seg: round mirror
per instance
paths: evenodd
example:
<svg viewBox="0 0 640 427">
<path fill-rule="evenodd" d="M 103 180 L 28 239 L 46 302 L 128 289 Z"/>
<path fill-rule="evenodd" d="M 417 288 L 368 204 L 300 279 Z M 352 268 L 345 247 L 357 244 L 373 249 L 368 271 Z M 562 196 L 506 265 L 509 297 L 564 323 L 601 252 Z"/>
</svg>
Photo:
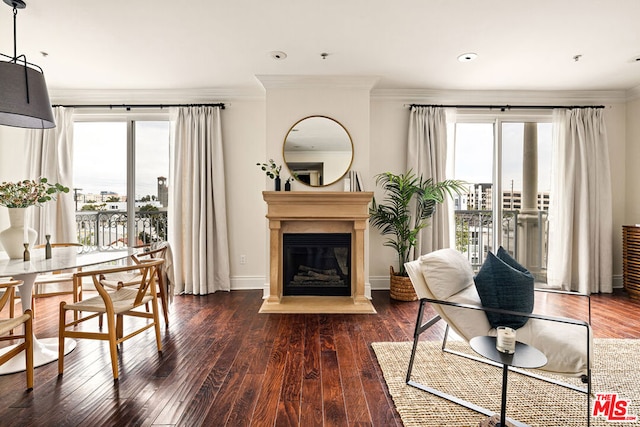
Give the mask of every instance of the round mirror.
<svg viewBox="0 0 640 427">
<path fill-rule="evenodd" d="M 300 182 L 314 187 L 330 185 L 341 179 L 348 171 L 351 165 L 353 157 L 353 146 L 351 138 L 348 132 L 339 122 L 324 116 L 310 116 L 299 121 L 292 126 L 285 137 L 283 149 L 283 158 L 292 175 Z"/>
</svg>

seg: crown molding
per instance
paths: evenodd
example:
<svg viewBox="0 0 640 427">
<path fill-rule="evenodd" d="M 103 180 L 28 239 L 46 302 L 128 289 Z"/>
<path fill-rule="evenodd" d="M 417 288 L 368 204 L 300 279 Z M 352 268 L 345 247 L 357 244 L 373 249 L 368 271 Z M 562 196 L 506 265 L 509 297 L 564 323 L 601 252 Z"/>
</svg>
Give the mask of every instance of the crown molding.
<svg viewBox="0 0 640 427">
<path fill-rule="evenodd" d="M 91 89 L 52 89 L 48 91 L 52 104 L 129 104 L 142 103 L 173 104 L 200 103 L 228 103 L 234 100 L 264 100 L 264 92 L 260 87 L 259 90 L 248 88 L 234 89 L 209 89 L 165 90 L 161 89 L 147 90 L 113 90 Z"/>
<path fill-rule="evenodd" d="M 50 89 L 49 94 L 52 104 L 87 104 L 182 103 L 207 103 L 241 101 L 263 101 L 265 97 L 265 89 L 278 88 L 352 88 L 371 91 L 371 100 L 396 101 L 405 103 L 462 104 L 516 104 L 520 105 L 559 104 L 575 105 L 581 104 L 621 103 L 640 98 L 640 86 L 624 91 L 481 91 L 418 89 L 372 89 L 379 77 L 365 76 L 340 76 L 262 75 L 255 77 L 263 84 L 263 88 L 233 88 L 199 89 L 107 90 L 99 89 Z"/>
<path fill-rule="evenodd" d="M 397 101 L 406 103 L 443 104 L 511 104 L 524 105 L 563 104 L 570 105 L 583 104 L 624 103 L 627 99 L 626 91 L 487 91 L 408 89 L 373 89 L 371 96 L 371 100 Z"/>
<path fill-rule="evenodd" d="M 635 100 L 640 98 L 640 85 L 626 91 L 628 92 L 627 93 L 627 100 L 630 101 Z"/>
<path fill-rule="evenodd" d="M 296 89 L 323 88 L 344 89 L 349 88 L 366 90 L 370 91 L 380 78 L 376 76 L 355 76 L 333 75 L 255 75 L 256 79 L 262 84 L 265 89 Z"/>
</svg>

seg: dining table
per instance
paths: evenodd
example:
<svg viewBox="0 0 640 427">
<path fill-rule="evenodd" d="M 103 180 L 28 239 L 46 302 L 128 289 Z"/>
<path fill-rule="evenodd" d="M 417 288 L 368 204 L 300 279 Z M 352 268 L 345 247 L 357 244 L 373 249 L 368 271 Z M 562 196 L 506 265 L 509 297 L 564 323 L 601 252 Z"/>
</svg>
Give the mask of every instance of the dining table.
<svg viewBox="0 0 640 427">
<path fill-rule="evenodd" d="M 30 260 L 26 261 L 22 259 L 10 259 L 4 251 L 0 251 L 0 277 L 10 277 L 23 282 L 18 288 L 20 294 L 23 312 L 31 307 L 33 286 L 38 274 L 82 268 L 120 261 L 125 259 L 136 253 L 136 249 L 130 248 L 108 250 L 104 251 L 96 250 L 87 250 L 87 247 L 57 247 L 52 249 L 51 258 L 46 258 L 44 248 L 38 248 L 30 251 Z M 34 367 L 42 366 L 58 359 L 58 337 L 44 338 L 38 338 L 34 336 Z M 24 371 L 25 366 L 24 352 L 0 366 L 0 375 Z M 66 337 L 64 355 L 70 352 L 76 347 L 76 341 Z M 0 349 L 0 354 L 7 352 L 11 346 Z"/>
</svg>

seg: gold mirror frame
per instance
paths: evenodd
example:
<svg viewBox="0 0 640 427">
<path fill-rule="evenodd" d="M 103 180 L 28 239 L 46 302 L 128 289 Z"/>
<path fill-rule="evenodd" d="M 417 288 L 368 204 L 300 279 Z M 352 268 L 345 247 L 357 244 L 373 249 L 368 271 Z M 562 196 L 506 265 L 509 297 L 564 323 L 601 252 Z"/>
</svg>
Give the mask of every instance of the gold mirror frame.
<svg viewBox="0 0 640 427">
<path fill-rule="evenodd" d="M 306 116 L 293 124 L 286 134 L 283 144 L 283 158 L 291 175 L 299 182 L 312 187 L 323 187 L 331 185 L 337 182 L 345 176 L 351 167 L 353 161 L 354 151 L 352 138 L 346 128 L 338 121 L 329 117 L 320 115 Z"/>
</svg>

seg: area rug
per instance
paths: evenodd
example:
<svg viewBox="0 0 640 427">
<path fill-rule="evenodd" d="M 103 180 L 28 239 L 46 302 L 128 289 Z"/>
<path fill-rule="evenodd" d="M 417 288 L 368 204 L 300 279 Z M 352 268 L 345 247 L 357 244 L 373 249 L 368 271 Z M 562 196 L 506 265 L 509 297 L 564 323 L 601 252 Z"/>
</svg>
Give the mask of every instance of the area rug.
<svg viewBox="0 0 640 427">
<path fill-rule="evenodd" d="M 466 400 L 495 412 L 500 413 L 502 377 L 502 369 L 458 356 L 442 352 L 440 342 L 420 342 L 412 375 L 412 380 Z M 477 426 L 486 416 L 407 385 L 405 380 L 412 342 L 394 343 L 372 343 L 373 347 L 395 405 L 406 427 L 415 426 Z M 586 426 L 586 398 L 584 394 L 528 377 L 511 371 L 508 378 L 507 416 L 531 426 L 550 427 Z M 640 340 L 622 339 L 595 339 L 594 344 L 595 355 L 592 376 L 593 397 L 596 393 L 617 394 L 617 400 L 627 400 L 626 416 L 638 416 L 637 421 L 611 422 L 602 414 L 591 418 L 591 426 L 640 426 Z M 448 342 L 448 348 L 475 355 L 466 342 Z M 573 384 L 580 385 L 579 380 L 569 378 Z M 593 408 L 594 397 L 590 400 Z"/>
</svg>

